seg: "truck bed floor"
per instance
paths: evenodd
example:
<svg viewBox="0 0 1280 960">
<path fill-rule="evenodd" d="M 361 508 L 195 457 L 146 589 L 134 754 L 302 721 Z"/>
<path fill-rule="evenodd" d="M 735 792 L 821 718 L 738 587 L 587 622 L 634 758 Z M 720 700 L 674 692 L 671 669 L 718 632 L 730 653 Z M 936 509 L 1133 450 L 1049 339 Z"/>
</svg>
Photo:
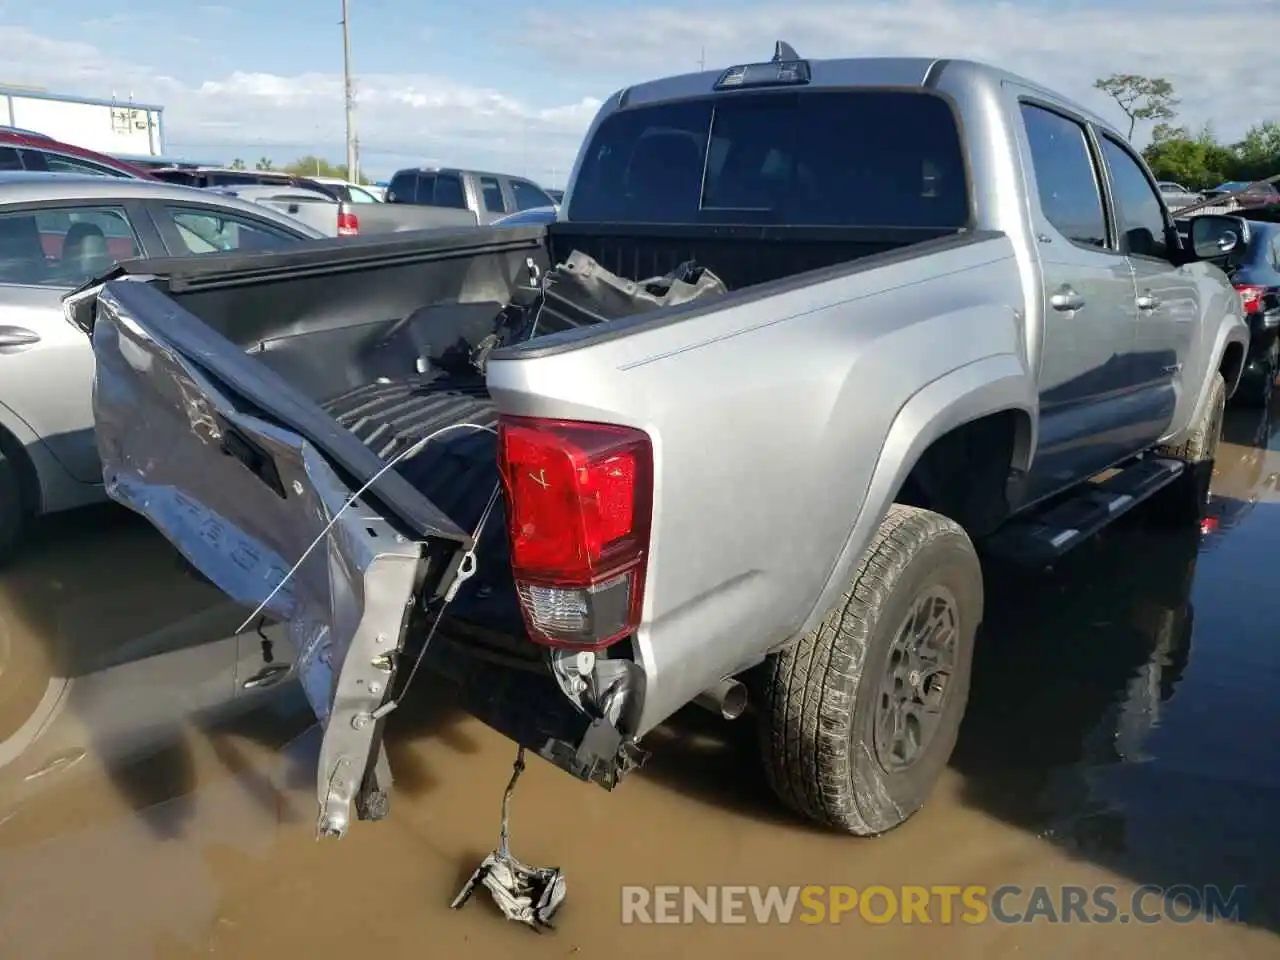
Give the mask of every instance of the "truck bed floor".
<svg viewBox="0 0 1280 960">
<path fill-rule="evenodd" d="M 323 403 L 324 409 L 380 457 L 388 461 L 416 442 L 449 425 L 468 423 L 491 428 L 496 424 L 496 411 L 482 379 L 432 371 L 417 377 L 376 382 L 348 391 Z M 474 531 L 499 480 L 496 462 L 496 436 L 488 431 L 461 429 L 442 434 L 394 469 L 457 524 Z M 525 648 L 523 625 L 511 578 L 501 495 L 477 545 L 477 573 L 459 592 L 450 611 L 462 619 L 487 627 L 500 635 L 513 634 Z"/>
</svg>

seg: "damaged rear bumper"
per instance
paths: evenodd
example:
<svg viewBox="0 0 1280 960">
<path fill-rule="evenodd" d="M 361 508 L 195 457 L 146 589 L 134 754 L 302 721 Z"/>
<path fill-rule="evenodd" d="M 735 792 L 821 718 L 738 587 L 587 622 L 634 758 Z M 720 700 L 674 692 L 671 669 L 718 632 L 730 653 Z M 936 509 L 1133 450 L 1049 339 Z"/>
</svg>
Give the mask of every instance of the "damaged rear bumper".
<svg viewBox="0 0 1280 960">
<path fill-rule="evenodd" d="M 108 282 L 99 293 L 92 333 L 96 364 L 94 410 L 108 496 L 149 519 L 192 565 L 234 600 L 286 624 L 302 686 L 324 730 L 316 780 L 319 834 L 343 836 L 353 817 L 377 819 L 387 814 L 391 774 L 381 739 L 386 719 L 428 625 L 457 590 L 462 563 L 475 545 L 472 538 L 391 473 L 380 482 L 382 461 L 340 456 L 355 442 L 358 454 L 374 455 L 304 398 L 142 280 Z M 629 661 L 596 662 L 585 677 L 570 675 L 539 651 L 539 662 L 508 663 L 445 622 L 440 639 L 425 651 L 424 666 L 458 680 L 464 709 L 572 775 L 610 789 L 644 757 L 624 732 L 628 703 L 639 688 L 639 668 Z"/>
</svg>

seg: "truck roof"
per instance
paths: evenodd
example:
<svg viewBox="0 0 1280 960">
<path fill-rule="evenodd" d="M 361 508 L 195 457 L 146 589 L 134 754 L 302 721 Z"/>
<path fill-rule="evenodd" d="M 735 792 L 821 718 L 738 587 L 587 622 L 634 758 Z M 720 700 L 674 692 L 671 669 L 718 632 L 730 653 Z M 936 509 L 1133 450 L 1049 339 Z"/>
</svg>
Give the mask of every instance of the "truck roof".
<svg viewBox="0 0 1280 960">
<path fill-rule="evenodd" d="M 455 174 L 465 176 L 502 178 L 533 183 L 537 185 L 535 181 L 528 177 L 516 174 L 469 168 L 464 168 L 426 164 L 420 165 L 403 167 L 396 170 L 393 176 L 405 173 L 422 173 Z"/>
<path fill-rule="evenodd" d="M 873 57 L 808 60 L 801 56 L 809 65 L 810 79 L 804 89 L 863 87 L 934 88 L 945 71 L 963 71 L 966 83 L 985 88 L 998 88 L 1002 82 L 1012 82 L 1043 94 L 1047 100 L 1058 102 L 1100 126 L 1114 132 L 1116 127 L 1092 111 L 1029 79 L 982 62 L 960 59 L 920 57 Z M 615 108 L 717 94 L 714 86 L 730 65 L 720 69 L 670 76 L 643 83 L 618 91 L 611 100 Z M 743 62 L 766 63 L 768 57 Z M 722 95 L 733 95 L 731 89 Z"/>
</svg>

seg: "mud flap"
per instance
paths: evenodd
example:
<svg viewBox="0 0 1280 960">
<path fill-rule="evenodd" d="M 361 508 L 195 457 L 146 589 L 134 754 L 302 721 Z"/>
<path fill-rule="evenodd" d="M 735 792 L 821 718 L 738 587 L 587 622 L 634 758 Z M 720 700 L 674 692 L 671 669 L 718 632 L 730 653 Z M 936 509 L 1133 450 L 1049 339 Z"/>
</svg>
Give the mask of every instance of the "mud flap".
<svg viewBox="0 0 1280 960">
<path fill-rule="evenodd" d="M 94 409 L 106 489 L 111 498 L 148 518 L 192 565 L 234 600 L 284 622 L 296 650 L 299 679 L 324 731 L 317 774 L 318 833 L 329 836 L 345 835 L 353 814 L 374 820 L 386 814 L 390 772 L 382 749 L 383 707 L 389 703 L 411 613 L 419 595 L 438 596 L 450 586 L 471 538 L 447 521 L 421 535 L 406 535 L 366 502 L 351 496 L 362 484 L 348 482 L 304 432 L 280 425 L 290 421 L 262 411 L 289 410 L 297 422 L 310 402 L 253 369 L 254 362 L 158 293 L 132 281 L 108 282 L 99 293 L 92 338 L 96 361 Z M 173 331 L 175 316 L 212 346 L 196 350 Z M 249 397 L 225 384 L 257 384 Z M 420 515 L 430 516 L 434 508 L 423 502 Z"/>
</svg>

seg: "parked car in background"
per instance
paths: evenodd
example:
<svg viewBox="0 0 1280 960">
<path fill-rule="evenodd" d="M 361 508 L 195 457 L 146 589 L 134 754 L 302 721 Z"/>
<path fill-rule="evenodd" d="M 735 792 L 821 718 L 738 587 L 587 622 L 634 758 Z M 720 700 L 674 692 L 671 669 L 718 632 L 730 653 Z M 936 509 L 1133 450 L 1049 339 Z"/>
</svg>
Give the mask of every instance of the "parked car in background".
<svg viewBox="0 0 1280 960">
<path fill-rule="evenodd" d="M 212 192 L 262 205 L 301 221 L 324 236 L 330 237 L 355 234 L 356 230 L 350 216 L 344 219 L 343 210 L 345 204 L 328 193 L 304 186 L 265 184 L 246 184 L 242 185 L 205 188 Z"/>
<path fill-rule="evenodd" d="M 11 127 L 0 128 L 0 172 L 24 171 L 80 174 L 132 179 L 152 179 L 151 174 L 142 167 L 80 147 L 58 141 L 46 135 Z"/>
<path fill-rule="evenodd" d="M 353 183 L 336 177 L 311 177 L 313 181 L 330 188 L 336 193 L 341 201 L 355 204 L 372 203 L 382 202 L 382 191 L 370 185 Z"/>
<path fill-rule="evenodd" d="M 1234 193 L 1232 200 L 1241 208 L 1248 209 L 1280 203 L 1280 190 L 1274 183 L 1260 182 L 1230 181 L 1204 192 L 1205 200 L 1216 199 Z"/>
<path fill-rule="evenodd" d="M 337 199 L 342 199 L 338 191 L 313 179 L 277 171 L 240 170 L 223 168 L 181 166 L 157 169 L 151 172 L 154 177 L 169 183 L 201 188 L 250 185 L 267 185 L 304 187 L 318 191 Z"/>
<path fill-rule="evenodd" d="M 506 215 L 493 222 L 492 226 L 516 226 L 551 223 L 557 220 L 559 207 L 538 207 Z"/>
<path fill-rule="evenodd" d="M 1203 199 L 1202 195 L 1188 189 L 1180 184 L 1170 181 L 1159 181 L 1158 186 L 1166 204 L 1170 210 L 1175 212 L 1183 208 L 1199 202 Z"/>
<path fill-rule="evenodd" d="M 547 189 L 546 192 L 551 198 L 557 206 L 563 203 L 564 191 L 557 189 Z"/>
<path fill-rule="evenodd" d="M 149 172 L 157 169 L 174 168 L 184 168 L 195 169 L 203 167 L 214 167 L 218 164 L 195 161 L 189 159 L 147 154 L 112 153 L 111 158 L 141 168 Z"/>
<path fill-rule="evenodd" d="M 427 206 L 445 210 L 470 211 L 474 223 L 489 224 L 507 214 L 539 207 L 554 207 L 556 203 L 545 190 L 526 179 L 505 174 L 449 168 L 433 168 L 403 169 L 394 174 L 387 189 L 385 201 L 389 204 Z"/>
<path fill-rule="evenodd" d="M 1280 224 L 1250 219 L 1248 223 L 1249 239 L 1238 252 L 1226 258 L 1226 271 L 1242 301 L 1245 317 L 1250 326 L 1251 336 L 1246 365 L 1239 393 L 1242 402 L 1262 405 L 1270 399 L 1276 378 L 1280 373 Z"/>
<path fill-rule="evenodd" d="M 327 236 L 351 237 L 361 235 L 404 232 L 439 228 L 477 225 L 473 215 L 468 211 L 413 205 L 391 205 L 366 199 L 346 201 L 337 199 L 332 194 L 322 193 L 317 189 L 335 190 L 334 184 L 326 182 L 315 186 L 254 184 L 209 188 L 271 207 L 279 212 L 297 218 Z M 350 194 L 355 195 L 360 187 L 354 186 Z"/>
<path fill-rule="evenodd" d="M 64 318 L 63 295 L 120 260 L 242 250 L 273 250 L 322 236 L 304 223 L 264 206 L 208 191 L 143 180 L 109 179 L 99 175 L 72 175 L 0 172 L 0 561 L 17 546 L 30 518 L 103 499 L 102 476 L 94 437 L 91 395 L 94 364 L 91 346 Z"/>
</svg>

